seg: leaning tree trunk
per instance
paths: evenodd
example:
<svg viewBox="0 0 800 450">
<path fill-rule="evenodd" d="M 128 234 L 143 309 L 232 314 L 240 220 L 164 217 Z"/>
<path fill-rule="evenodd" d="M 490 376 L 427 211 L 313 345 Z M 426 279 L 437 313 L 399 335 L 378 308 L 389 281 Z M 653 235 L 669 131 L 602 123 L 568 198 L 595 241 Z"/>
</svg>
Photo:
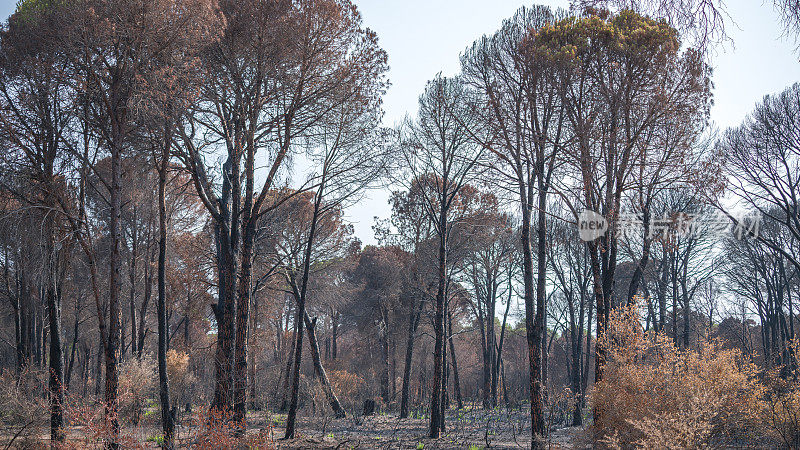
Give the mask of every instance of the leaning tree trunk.
<svg viewBox="0 0 800 450">
<path fill-rule="evenodd" d="M 316 327 L 316 318 L 310 319 L 307 313 L 304 313 L 304 320 L 306 327 L 309 340 L 309 346 L 311 350 L 312 359 L 316 375 L 320 381 L 327 400 L 334 412 L 336 418 L 346 418 L 346 413 L 334 391 L 326 372 L 321 362 L 317 338 L 315 333 Z"/>
<path fill-rule="evenodd" d="M 291 399 L 287 418 L 285 436 L 286 439 L 294 438 L 299 395 L 299 380 L 302 351 L 303 332 L 306 296 L 314 238 L 319 215 L 325 181 L 325 175 L 324 173 L 316 195 L 307 243 L 304 256 L 302 280 L 298 302 L 296 319 L 297 325 L 291 394 Z"/>
<path fill-rule="evenodd" d="M 70 384 L 72 371 L 77 349 L 79 334 L 79 321 L 81 306 L 81 296 L 77 294 L 76 298 L 74 319 L 73 328 L 73 336 L 70 353 L 71 352 L 69 361 L 65 375 L 65 381 L 64 386 L 68 391 Z"/>
</svg>

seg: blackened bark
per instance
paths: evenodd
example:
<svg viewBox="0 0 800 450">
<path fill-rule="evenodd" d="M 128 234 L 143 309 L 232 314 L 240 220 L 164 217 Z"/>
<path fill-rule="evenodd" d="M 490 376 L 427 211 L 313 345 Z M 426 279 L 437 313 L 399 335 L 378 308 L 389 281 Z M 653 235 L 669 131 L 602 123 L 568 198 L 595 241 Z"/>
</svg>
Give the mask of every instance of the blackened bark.
<svg viewBox="0 0 800 450">
<path fill-rule="evenodd" d="M 413 352 L 417 328 L 420 320 L 422 306 L 422 302 L 418 302 L 415 306 L 413 299 L 409 313 L 409 320 L 407 342 L 404 369 L 402 385 L 401 399 L 400 418 L 407 418 L 409 411 L 409 392 L 413 359 Z"/>
<path fill-rule="evenodd" d="M 448 329 L 450 330 L 448 340 L 450 349 L 451 361 L 453 372 L 454 393 L 456 398 L 458 409 L 463 409 L 463 402 L 460 387 L 459 376 L 456 356 L 452 333 L 452 315 L 448 313 Z"/>
<path fill-rule="evenodd" d="M 487 315 L 486 319 L 487 325 L 487 347 L 489 360 L 487 365 L 489 370 L 489 382 L 488 386 L 489 390 L 488 396 L 489 400 L 489 407 L 494 408 L 496 404 L 497 381 L 496 370 L 498 355 L 495 328 L 496 289 L 495 280 L 491 279 L 487 281 L 488 290 L 487 288 Z"/>
<path fill-rule="evenodd" d="M 531 414 L 532 440 L 532 449 L 542 446 L 545 429 L 543 413 L 541 377 L 541 338 L 539 313 L 536 309 L 534 303 L 533 257 L 530 240 L 531 232 L 531 219 L 530 206 L 527 201 L 523 201 L 522 208 L 522 218 L 521 237 L 523 252 L 523 276 L 526 325 L 526 334 L 529 358 L 529 384 L 531 400 L 530 406 Z M 526 188 L 520 185 L 520 195 L 522 199 L 530 198 Z M 537 291 L 536 302 L 539 303 L 539 296 Z M 540 267 L 540 273 L 543 274 Z"/>
<path fill-rule="evenodd" d="M 217 325 L 217 343 L 214 361 L 215 371 L 215 386 L 211 409 L 225 416 L 233 411 L 232 389 L 233 381 L 235 296 L 237 283 L 237 264 L 239 248 L 239 218 L 240 190 L 239 157 L 235 152 L 229 155 L 223 169 L 222 195 L 220 201 L 221 220 L 215 222 L 215 229 L 217 252 L 217 266 L 219 285 L 219 297 L 217 303 L 212 305 Z"/>
<path fill-rule="evenodd" d="M 380 386 L 381 398 L 385 406 L 390 402 L 389 394 L 390 363 L 389 358 L 389 341 L 388 324 L 385 320 L 382 325 L 383 329 L 379 331 L 380 335 L 379 339 L 380 343 L 381 355 Z"/>
<path fill-rule="evenodd" d="M 284 412 L 288 409 L 291 375 L 292 363 L 294 359 L 294 352 L 296 341 L 297 325 L 297 321 L 295 316 L 290 350 L 286 361 L 281 392 L 281 401 L 279 409 L 280 412 Z"/>
<path fill-rule="evenodd" d="M 241 256 L 241 270 L 239 280 L 239 289 L 236 310 L 235 355 L 233 379 L 234 385 L 234 420 L 242 424 L 246 417 L 247 363 L 247 351 L 249 316 L 252 274 L 252 260 L 255 228 L 254 223 L 247 212 L 250 208 L 248 204 L 245 208 L 243 242 Z M 250 203 L 246 199 L 246 204 Z"/>
<path fill-rule="evenodd" d="M 431 400 L 431 412 L 429 437 L 436 440 L 440 435 L 442 420 L 441 414 L 442 394 L 444 356 L 444 308 L 445 298 L 447 229 L 446 214 L 443 207 L 439 219 L 438 278 L 434 323 L 435 338 L 434 353 L 434 369 Z"/>
<path fill-rule="evenodd" d="M 287 419 L 286 429 L 284 439 L 290 439 L 295 437 L 295 429 L 299 395 L 299 380 L 302 351 L 303 332 L 306 296 L 314 238 L 319 217 L 324 185 L 325 185 L 325 172 L 323 172 L 323 176 L 315 197 L 314 208 L 309 231 L 308 240 L 305 251 L 303 265 L 302 281 L 300 288 L 300 294 L 297 307 L 297 326 L 294 361 L 291 393 L 291 397 Z"/>
<path fill-rule="evenodd" d="M 339 320 L 339 313 L 335 312 L 332 316 L 332 324 L 331 347 L 331 359 L 333 360 L 337 359 L 338 336 Z"/>
<path fill-rule="evenodd" d="M 51 414 L 51 441 L 59 442 L 64 440 L 64 429 L 63 404 L 64 400 L 63 355 L 61 321 L 61 299 L 57 289 L 55 280 L 51 280 L 47 289 L 47 300 L 50 330 L 49 375 L 50 404 Z"/>
<path fill-rule="evenodd" d="M 257 212 L 254 211 L 253 198 L 254 193 L 255 149 L 253 143 L 248 142 L 246 146 L 245 167 L 245 181 L 244 204 L 241 212 L 242 216 L 242 244 L 236 316 L 235 353 L 233 378 L 234 386 L 234 420 L 242 425 L 246 417 L 247 367 L 248 333 L 252 288 L 252 270 L 253 250 L 255 239 Z"/>
<path fill-rule="evenodd" d="M 105 417 L 111 431 L 110 446 L 115 449 L 119 447 L 118 440 L 119 433 L 118 406 L 118 370 L 117 372 L 120 334 L 120 307 L 119 303 L 120 285 L 120 265 L 121 261 L 120 250 L 121 240 L 120 225 L 121 203 L 121 156 L 126 118 L 126 109 L 127 97 L 119 79 L 115 79 L 112 83 L 112 110 L 110 116 L 112 130 L 111 145 L 111 177 L 110 192 L 111 214 L 109 229 L 111 240 L 111 246 L 109 284 L 109 323 L 105 354 L 106 373 L 105 378 Z"/>
<path fill-rule="evenodd" d="M 496 356 L 493 376 L 492 391 L 492 397 L 494 400 L 494 405 L 496 406 L 498 397 L 497 393 L 498 385 L 502 363 L 502 352 L 503 348 L 508 315 L 510 310 L 512 292 L 510 282 L 510 276 L 509 278 L 509 298 L 507 302 L 505 311 L 504 312 L 500 335 Z M 505 403 L 508 404 L 507 398 Z"/>
<path fill-rule="evenodd" d="M 316 327 L 316 318 L 310 319 L 307 313 L 304 313 L 304 320 L 306 327 L 309 340 L 309 344 L 312 354 L 312 359 L 316 375 L 321 383 L 327 400 L 333 411 L 336 418 L 346 418 L 346 412 L 342 406 L 331 385 L 326 372 L 321 362 L 317 338 L 315 333 Z"/>
<path fill-rule="evenodd" d="M 137 339 L 136 300 L 136 265 L 138 241 L 138 233 L 136 221 L 136 207 L 134 206 L 133 211 L 132 240 L 129 271 L 129 308 L 131 324 L 131 328 L 130 347 L 132 356 L 137 349 Z"/>
<path fill-rule="evenodd" d="M 73 337 L 71 345 L 71 353 L 65 376 L 65 389 L 69 389 L 73 367 L 75 359 L 79 335 L 79 321 L 82 295 L 76 295 L 75 310 L 73 328 Z"/>
<path fill-rule="evenodd" d="M 146 334 L 146 330 L 145 326 L 146 322 L 147 310 L 152 294 L 152 285 L 153 277 L 151 268 L 153 261 L 153 253 L 149 248 L 149 243 L 148 246 L 148 255 L 149 260 L 146 260 L 144 266 L 144 296 L 142 304 L 140 308 L 138 332 L 138 343 L 137 354 L 140 358 L 143 352 Z M 148 239 L 150 239 L 150 233 L 148 230 Z"/>
<path fill-rule="evenodd" d="M 169 449 L 174 447 L 174 418 L 170 404 L 169 387 L 167 368 L 167 348 L 168 332 L 166 306 L 166 267 L 167 225 L 165 192 L 167 172 L 169 157 L 169 139 L 165 137 L 167 141 L 165 142 L 159 169 L 158 201 L 159 217 L 158 273 L 157 277 L 158 291 L 157 307 L 158 323 L 158 352 L 159 392 L 161 411 L 162 430 L 164 435 L 164 446 Z M 168 130 L 165 136 L 169 136 Z"/>
</svg>

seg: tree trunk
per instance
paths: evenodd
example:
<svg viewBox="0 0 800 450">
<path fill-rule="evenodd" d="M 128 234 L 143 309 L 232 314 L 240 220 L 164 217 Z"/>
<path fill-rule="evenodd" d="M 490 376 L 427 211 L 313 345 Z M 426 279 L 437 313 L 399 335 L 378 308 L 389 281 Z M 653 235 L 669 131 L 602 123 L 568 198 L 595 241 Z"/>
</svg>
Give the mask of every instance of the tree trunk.
<svg viewBox="0 0 800 450">
<path fill-rule="evenodd" d="M 136 282 L 136 265 L 138 241 L 137 237 L 138 233 L 136 221 L 136 209 L 135 205 L 133 209 L 132 242 L 129 272 L 129 282 L 130 286 L 129 293 L 129 306 L 131 325 L 130 347 L 131 351 L 131 355 L 133 355 L 137 349 L 137 341 L 136 300 L 135 298 L 136 292 L 135 286 Z"/>
<path fill-rule="evenodd" d="M 57 280 L 50 280 L 47 290 L 47 299 L 50 333 L 49 368 L 49 379 L 51 422 L 51 441 L 59 442 L 64 440 L 64 429 L 63 404 L 64 400 L 63 355 L 61 321 L 61 302 L 60 295 L 57 291 Z"/>
<path fill-rule="evenodd" d="M 389 380 L 390 376 L 389 373 L 390 369 L 389 352 L 389 341 L 388 324 L 384 321 L 382 325 L 383 329 L 379 331 L 380 335 L 379 339 L 380 343 L 381 357 L 380 382 L 380 388 L 381 398 L 384 404 L 387 406 L 390 400 L 389 395 Z"/>
<path fill-rule="evenodd" d="M 302 352 L 303 330 L 305 310 L 306 293 L 307 289 L 314 238 L 319 215 L 325 181 L 325 172 L 323 172 L 323 176 L 315 197 L 314 208 L 309 231 L 308 240 L 305 251 L 303 265 L 302 282 L 300 288 L 300 296 L 297 303 L 297 326 L 291 395 L 291 399 L 288 412 L 286 425 L 285 438 L 290 439 L 295 437 L 295 432 L 296 418 L 299 395 L 299 380 Z"/>
<path fill-rule="evenodd" d="M 331 348 L 331 359 L 336 361 L 337 357 L 338 336 L 339 318 L 339 313 L 335 312 L 332 316 L 332 325 Z"/>
<path fill-rule="evenodd" d="M 241 268 L 239 280 L 239 289 L 238 302 L 236 308 L 235 358 L 233 378 L 234 384 L 234 420 L 242 424 L 246 416 L 247 366 L 247 351 L 249 316 L 252 274 L 252 260 L 255 228 L 253 220 L 248 215 L 242 219 L 246 225 L 243 235 L 243 242 L 241 254 Z"/>
<path fill-rule="evenodd" d="M 534 301 L 533 259 L 530 240 L 531 232 L 531 215 L 528 202 L 523 201 L 522 208 L 522 223 L 521 236 L 523 252 L 523 276 L 527 342 L 529 358 L 529 384 L 531 401 L 530 405 L 532 433 L 532 448 L 542 448 L 545 429 L 543 411 L 541 376 L 541 331 L 543 307 L 544 283 L 543 258 L 538 260 L 539 266 L 536 288 L 536 306 Z M 527 199 L 529 196 L 524 186 L 520 186 L 520 194 L 522 199 Z M 539 226 L 543 228 L 540 233 L 544 234 L 543 217 L 539 217 Z M 537 257 L 544 253 L 544 247 L 537 251 Z M 542 305 L 537 309 L 537 305 Z"/>
<path fill-rule="evenodd" d="M 420 319 L 422 302 L 414 304 L 413 299 L 409 314 L 409 318 L 407 342 L 404 369 L 402 385 L 401 399 L 400 418 L 407 418 L 409 411 L 409 393 L 411 377 L 411 373 L 413 360 L 413 350 L 415 341 L 415 337 L 418 325 Z"/>
<path fill-rule="evenodd" d="M 637 265 L 631 280 L 626 301 L 627 304 L 632 301 L 634 297 L 638 292 L 641 279 L 649 261 L 651 242 L 652 244 L 652 237 L 650 237 L 650 201 L 648 197 L 648 201 L 644 204 L 643 219 L 643 232 L 642 236 L 643 240 L 643 250 L 642 257 Z"/>
<path fill-rule="evenodd" d="M 497 361 L 498 357 L 495 327 L 496 290 L 494 286 L 494 280 L 487 280 L 488 292 L 487 303 L 487 315 L 486 319 L 487 325 L 487 347 L 489 360 L 487 364 L 489 371 L 489 382 L 488 386 L 489 390 L 488 396 L 490 408 L 494 408 L 496 404 L 497 380 L 495 367 L 497 366 Z"/>
<path fill-rule="evenodd" d="M 73 331 L 73 337 L 71 347 L 71 353 L 65 376 L 65 389 L 69 389 L 73 367 L 75 359 L 78 341 L 79 327 L 79 321 L 82 295 L 77 295 L 76 298 Z"/>
<path fill-rule="evenodd" d="M 296 342 L 296 336 L 298 323 L 296 316 L 295 318 L 290 349 L 289 353 L 287 357 L 283 380 L 281 400 L 279 411 L 284 413 L 288 408 L 291 378 L 292 363 L 294 359 L 294 353 Z"/>
<path fill-rule="evenodd" d="M 239 161 L 236 155 L 230 155 L 223 167 L 222 199 L 221 203 L 227 207 L 222 208 L 223 218 L 215 224 L 218 278 L 219 282 L 219 297 L 216 304 L 211 305 L 217 324 L 217 343 L 214 361 L 215 373 L 214 394 L 211 407 L 218 414 L 226 415 L 232 412 L 233 407 L 232 390 L 233 378 L 235 297 L 237 282 L 237 264 L 239 245 L 238 241 L 239 233 L 238 226 L 239 198 Z"/>
<path fill-rule="evenodd" d="M 306 327 L 309 340 L 309 344 L 312 354 L 312 359 L 316 375 L 321 383 L 327 400 L 334 412 L 336 418 L 346 418 L 346 412 L 342 406 L 331 385 L 326 372 L 322 364 L 320 357 L 318 343 L 315 332 L 316 328 L 316 318 L 310 319 L 307 313 L 304 313 L 304 320 Z"/>
<path fill-rule="evenodd" d="M 167 369 L 167 347 L 168 333 L 166 307 L 166 267 L 167 225 L 165 192 L 169 155 L 169 142 L 166 138 L 159 169 L 158 201 L 159 215 L 158 274 L 157 278 L 158 288 L 157 313 L 158 317 L 158 353 L 159 393 L 161 409 L 162 430 L 164 434 L 164 446 L 169 449 L 174 448 L 174 434 L 175 420 L 170 403 L 168 374 Z M 166 131 L 168 137 L 170 132 Z"/>
<path fill-rule="evenodd" d="M 502 353 L 504 342 L 507 320 L 509 314 L 511 303 L 511 296 L 513 292 L 511 288 L 511 278 L 509 275 L 509 296 L 504 313 L 503 318 L 498 346 L 496 354 L 494 371 L 492 375 L 493 380 L 492 387 L 492 396 L 495 407 L 497 404 L 497 397 L 498 381 L 500 377 L 501 364 L 502 360 Z M 508 404 L 506 399 L 506 404 Z"/>
<path fill-rule="evenodd" d="M 459 409 L 464 409 L 460 386 L 457 362 L 452 334 L 452 316 L 448 313 L 448 329 L 450 330 L 449 343 L 452 367 L 453 369 L 453 374 L 454 392 L 456 399 L 457 404 Z"/>
<path fill-rule="evenodd" d="M 138 340 L 137 354 L 140 358 L 144 348 L 146 333 L 146 324 L 147 310 L 152 294 L 152 287 L 153 277 L 152 273 L 153 257 L 153 253 L 150 249 L 151 236 L 150 229 L 151 225 L 148 225 L 149 229 L 148 234 L 148 243 L 147 250 L 149 261 L 146 258 L 144 266 L 144 296 L 139 315 Z"/>
<path fill-rule="evenodd" d="M 483 395 L 483 409 L 492 409 L 490 400 L 491 394 L 491 383 L 493 367 L 491 365 L 491 357 L 489 351 L 488 327 L 486 325 L 486 321 L 482 313 L 479 308 L 478 317 L 478 325 L 481 333 L 482 359 Z"/>
<path fill-rule="evenodd" d="M 434 323 L 435 338 L 434 353 L 434 369 L 431 400 L 431 412 L 429 437 L 435 439 L 439 437 L 442 423 L 441 411 L 442 399 L 443 370 L 444 362 L 443 358 L 444 352 L 444 314 L 446 271 L 446 224 L 447 226 L 445 211 L 441 212 L 439 220 L 438 278 L 438 285 L 436 299 Z"/>
<path fill-rule="evenodd" d="M 120 247 L 121 243 L 120 226 L 121 202 L 121 155 L 123 142 L 125 117 L 125 104 L 127 100 L 119 85 L 120 81 L 116 80 L 112 84 L 112 104 L 113 110 L 110 118 L 112 129 L 111 146 L 111 177 L 110 192 L 111 214 L 109 229 L 111 240 L 111 246 L 109 284 L 109 323 L 105 354 L 106 371 L 105 380 L 105 417 L 111 432 L 111 439 L 110 446 L 115 449 L 119 447 L 118 440 L 119 433 L 118 406 L 117 392 L 118 388 L 118 374 L 117 370 L 120 334 L 120 307 L 119 303 L 120 285 Z"/>
<path fill-rule="evenodd" d="M 242 244 L 239 280 L 239 287 L 236 311 L 235 357 L 233 378 L 234 382 L 234 420 L 239 423 L 243 423 L 246 418 L 247 384 L 247 355 L 248 333 L 250 308 L 252 291 L 252 267 L 256 228 L 255 223 L 257 213 L 253 209 L 255 158 L 255 149 L 253 144 L 249 143 L 246 145 L 245 168 L 245 181 L 244 204 L 242 210 Z"/>
</svg>

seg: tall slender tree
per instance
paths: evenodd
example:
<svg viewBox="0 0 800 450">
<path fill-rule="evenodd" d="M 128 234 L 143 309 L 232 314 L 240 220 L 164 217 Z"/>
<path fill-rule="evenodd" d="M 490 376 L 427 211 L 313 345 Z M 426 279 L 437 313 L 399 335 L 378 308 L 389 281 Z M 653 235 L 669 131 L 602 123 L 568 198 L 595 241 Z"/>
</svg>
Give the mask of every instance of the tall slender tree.
<svg viewBox="0 0 800 450">
<path fill-rule="evenodd" d="M 453 206 L 461 190 L 475 175 L 482 152 L 471 138 L 471 133 L 477 133 L 477 129 L 467 130 L 477 125 L 470 120 L 472 116 L 466 106 L 470 101 L 471 92 L 457 79 L 439 76 L 428 83 L 419 101 L 419 111 L 416 121 L 408 122 L 401 134 L 401 146 L 409 182 L 413 190 L 419 190 L 419 201 L 434 229 L 438 242 L 438 277 L 434 321 L 435 338 L 433 388 L 431 400 L 430 438 L 438 438 L 444 425 L 442 407 L 444 394 L 442 388 L 445 364 L 445 312 L 449 239 L 453 224 Z"/>
</svg>

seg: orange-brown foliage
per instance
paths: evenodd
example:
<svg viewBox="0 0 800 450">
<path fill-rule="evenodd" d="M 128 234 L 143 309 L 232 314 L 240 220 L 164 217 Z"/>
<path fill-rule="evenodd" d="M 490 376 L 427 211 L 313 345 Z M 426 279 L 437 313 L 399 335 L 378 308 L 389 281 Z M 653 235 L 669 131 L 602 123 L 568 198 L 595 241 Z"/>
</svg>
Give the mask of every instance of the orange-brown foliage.
<svg viewBox="0 0 800 450">
<path fill-rule="evenodd" d="M 754 445 L 783 442 L 791 446 L 791 430 L 800 410 L 800 386 L 797 381 L 782 381 L 782 392 L 775 389 L 776 384 L 765 381 L 757 366 L 735 349 L 724 349 L 717 341 L 702 342 L 697 349 L 678 349 L 666 335 L 643 331 L 637 304 L 615 310 L 611 316 L 608 332 L 600 336 L 600 342 L 610 351 L 603 381 L 597 384 L 591 398 L 596 413 L 595 432 L 599 444 L 613 448 L 693 448 L 732 445 Z"/>
</svg>

